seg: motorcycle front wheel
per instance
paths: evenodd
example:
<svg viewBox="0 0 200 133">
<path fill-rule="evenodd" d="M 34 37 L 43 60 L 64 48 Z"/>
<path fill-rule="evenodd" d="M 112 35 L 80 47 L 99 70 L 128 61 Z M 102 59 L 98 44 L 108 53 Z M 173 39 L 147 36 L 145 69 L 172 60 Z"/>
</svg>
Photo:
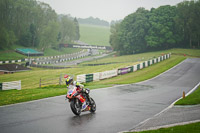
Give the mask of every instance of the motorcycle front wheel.
<svg viewBox="0 0 200 133">
<path fill-rule="evenodd" d="M 80 115 L 81 113 L 81 104 L 79 100 L 79 99 L 76 98 L 74 99 L 70 102 L 70 106 L 72 111 L 75 115 Z"/>
<path fill-rule="evenodd" d="M 92 112 L 92 113 L 96 111 L 96 104 L 94 100 L 90 97 L 91 104 L 91 108 L 90 112 Z"/>
</svg>

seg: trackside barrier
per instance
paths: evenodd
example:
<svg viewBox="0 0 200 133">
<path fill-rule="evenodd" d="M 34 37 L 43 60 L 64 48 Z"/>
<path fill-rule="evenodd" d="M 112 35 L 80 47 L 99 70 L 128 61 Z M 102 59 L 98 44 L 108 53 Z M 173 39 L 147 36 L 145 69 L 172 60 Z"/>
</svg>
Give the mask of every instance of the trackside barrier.
<svg viewBox="0 0 200 133">
<path fill-rule="evenodd" d="M 130 72 L 133 72 L 133 66 L 129 67 L 123 68 L 118 69 L 118 75 L 122 75 Z"/>
<path fill-rule="evenodd" d="M 77 75 L 77 82 L 84 83 L 82 82 L 86 82 L 86 77 L 85 79 L 86 75 L 87 74 L 83 74 L 81 75 Z"/>
<path fill-rule="evenodd" d="M 145 61 L 145 67 L 148 67 L 148 61 Z"/>
<path fill-rule="evenodd" d="M 19 81 L 5 82 L 1 83 L 0 87 L 1 86 L 0 88 L 2 88 L 2 90 L 9 90 L 14 89 L 21 90 L 21 80 Z"/>
<path fill-rule="evenodd" d="M 134 65 L 133 68 L 133 72 L 137 71 L 137 65 Z"/>
<path fill-rule="evenodd" d="M 93 80 L 93 74 L 86 74 L 86 78 L 85 76 L 86 80 L 86 82 L 92 82 Z"/>
<path fill-rule="evenodd" d="M 99 81 L 100 79 L 100 73 L 98 72 L 99 73 L 94 73 L 93 76 L 93 81 Z"/>
<path fill-rule="evenodd" d="M 118 75 L 118 70 L 116 69 L 117 70 L 112 70 L 101 72 L 100 71 L 99 78 L 100 80 L 108 78 L 114 77 Z"/>
<path fill-rule="evenodd" d="M 107 71 L 90 74 L 87 74 L 77 75 L 77 81 L 82 83 L 85 82 L 89 82 L 101 80 L 108 78 L 114 77 L 118 75 L 122 75 L 128 73 L 137 71 L 157 63 L 167 59 L 170 58 L 170 54 L 167 54 L 162 56 L 146 61 L 145 61 L 135 65 L 126 67 L 125 68 L 121 68 L 114 70 Z"/>
<path fill-rule="evenodd" d="M 140 63 L 140 69 L 144 68 L 143 67 L 143 63 Z"/>
<path fill-rule="evenodd" d="M 0 90 L 2 90 L 2 83 L 0 83 Z"/>
<path fill-rule="evenodd" d="M 54 59 L 60 59 L 58 58 L 62 59 L 60 60 L 56 63 L 66 61 L 74 58 L 75 59 L 82 58 L 86 56 L 88 56 L 87 51 L 84 55 L 83 53 L 85 52 L 85 50 L 81 50 L 83 51 L 80 51 L 76 53 L 61 55 L 56 56 L 44 57 L 37 58 L 33 59 L 35 58 L 27 59 L 14 60 L 6 61 L 0 61 L 0 64 L 16 63 L 18 63 L 31 60 L 33 61 L 34 59 L 36 62 L 36 64 L 41 64 L 39 65 L 44 64 L 49 64 L 53 63 L 51 61 L 47 62 L 43 61 L 41 62 L 37 62 L 41 60 Z M 83 55 L 80 56 L 79 54 L 83 54 Z M 72 58 L 70 57 L 73 56 Z M 55 61 L 54 62 L 55 64 Z"/>
</svg>

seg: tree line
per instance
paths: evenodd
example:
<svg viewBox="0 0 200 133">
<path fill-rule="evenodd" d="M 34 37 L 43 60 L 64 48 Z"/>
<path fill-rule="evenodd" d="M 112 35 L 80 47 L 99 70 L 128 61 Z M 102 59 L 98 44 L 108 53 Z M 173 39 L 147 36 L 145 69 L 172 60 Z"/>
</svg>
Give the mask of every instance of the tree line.
<svg viewBox="0 0 200 133">
<path fill-rule="evenodd" d="M 180 3 L 175 6 L 165 5 L 167 6 L 161 6 L 157 8 L 152 8 L 151 10 L 147 10 L 144 8 L 138 8 L 137 11 L 131 14 L 126 17 L 120 22 L 113 24 L 110 29 L 111 33 L 110 38 L 110 43 L 114 50 L 119 52 L 121 54 L 130 54 L 148 51 L 161 50 L 178 47 L 181 48 L 200 48 L 200 0 L 194 0 L 190 1 L 185 1 Z"/>
<path fill-rule="evenodd" d="M 48 4 L 34 0 L 1 0 L 0 3 L 0 50 L 5 48 L 10 47 L 14 44 L 22 45 L 26 47 L 30 47 L 37 48 L 43 50 L 50 47 L 57 47 L 61 43 L 69 43 L 75 40 L 79 40 L 80 36 L 79 31 L 79 26 L 78 22 L 76 18 L 72 18 L 66 15 L 58 15 Z"/>
</svg>

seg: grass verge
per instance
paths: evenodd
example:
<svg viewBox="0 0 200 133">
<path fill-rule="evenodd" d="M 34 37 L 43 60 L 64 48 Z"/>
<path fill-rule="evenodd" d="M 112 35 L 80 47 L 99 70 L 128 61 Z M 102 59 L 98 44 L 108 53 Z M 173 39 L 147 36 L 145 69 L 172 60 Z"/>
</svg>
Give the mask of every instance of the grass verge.
<svg viewBox="0 0 200 133">
<path fill-rule="evenodd" d="M 157 130 L 151 130 L 147 131 L 135 132 L 133 133 L 199 133 L 200 131 L 200 122 L 196 122 L 198 123 L 187 124 L 187 125 L 176 126 L 168 128 L 161 128 Z"/>
<path fill-rule="evenodd" d="M 52 97 L 61 95 L 65 95 L 67 93 L 67 89 L 66 85 L 52 85 L 48 86 L 39 88 L 31 89 L 16 90 L 0 91 L 0 106 L 12 104 L 24 102 L 35 100 L 41 99 L 44 98 Z M 109 85 L 98 85 L 96 86 L 86 86 L 91 89 L 101 88 L 110 87 Z"/>
<path fill-rule="evenodd" d="M 0 51 L 0 61 L 15 60 L 21 59 L 28 58 L 27 56 L 20 54 L 16 52 L 15 51 L 16 48 L 26 48 L 24 47 L 23 47 L 15 45 L 15 47 L 11 48 L 9 49 L 11 50 Z M 44 51 L 44 56 L 41 57 L 48 56 L 53 56 L 67 54 L 75 53 L 81 51 L 81 49 L 69 48 L 62 48 L 61 50 L 51 49 L 53 48 L 49 48 Z M 36 58 L 38 57 L 33 57 Z"/>
<path fill-rule="evenodd" d="M 123 75 L 118 76 L 110 79 L 102 80 L 101 81 L 88 83 L 87 85 L 97 85 L 102 84 L 106 85 L 121 84 L 127 84 L 134 83 L 146 80 L 152 78 L 169 69 L 176 65 L 185 59 L 185 57 L 175 56 L 171 57 L 171 58 L 159 63 L 153 65 L 144 69 L 134 72 Z"/>
<path fill-rule="evenodd" d="M 62 95 L 66 94 L 67 92 L 66 86 L 64 85 L 58 86 L 60 85 L 55 85 L 46 87 L 32 89 L 14 90 L 4 91 L 0 91 L 0 106 L 5 105 L 17 103 L 29 101 L 45 98 L 50 97 Z"/>
<path fill-rule="evenodd" d="M 99 88 L 109 87 L 113 85 L 114 84 L 124 84 L 133 83 L 145 80 L 153 77 L 169 69 L 180 62 L 185 59 L 185 57 L 175 56 L 172 57 L 164 61 L 153 65 L 149 67 L 135 72 L 120 76 L 114 78 L 86 84 L 86 88 L 94 89 Z M 0 105 L 4 105 L 18 103 L 22 102 L 35 100 L 49 97 L 61 95 L 66 94 L 67 90 L 65 85 L 61 86 L 51 86 L 33 89 L 32 88 L 28 89 L 23 89 L 19 91 L 15 90 L 5 91 L 0 91 L 0 97 L 1 97 L 0 101 Z M 25 79 L 30 81 L 22 81 L 22 84 L 26 83 L 25 82 L 29 83 L 33 82 L 39 77 L 35 75 L 34 71 L 31 72 L 22 72 L 17 74 L 20 74 L 25 75 Z M 52 75 L 57 74 L 58 77 L 62 70 L 38 70 L 43 76 L 51 74 Z M 28 83 L 27 86 L 33 87 L 34 85 L 32 86 Z M 20 80 L 20 76 L 18 75 L 15 79 L 19 78 Z M 84 69 L 86 68 L 81 68 Z M 32 77 L 30 78 L 27 77 Z"/>
<path fill-rule="evenodd" d="M 110 87 L 114 84 L 124 84 L 133 83 L 145 80 L 153 77 L 169 69 L 180 62 L 185 59 L 185 57 L 175 56 L 168 59 L 166 60 L 157 64 L 155 64 L 147 68 L 131 73 L 124 75 L 119 76 L 111 79 L 104 80 L 97 82 L 89 83 L 85 84 L 85 87 L 88 88 L 92 89 Z M 1 97 L 0 101 L 0 105 L 4 105 L 11 104 L 28 101 L 45 98 L 55 96 L 66 94 L 67 90 L 65 85 L 60 85 L 62 86 L 56 85 L 58 86 L 51 86 L 33 89 L 32 88 L 19 90 L 0 91 L 0 97 Z M 33 72 L 31 72 L 30 71 L 28 77 L 32 77 L 30 78 L 25 78 L 31 80 L 26 82 L 30 83 L 36 79 L 33 79 L 38 77 L 31 76 Z M 47 71 L 39 70 L 43 75 L 48 74 L 48 72 Z M 54 70 L 58 75 L 59 77 L 60 71 L 59 73 Z M 53 71 L 51 70 L 51 75 Z"/>
<path fill-rule="evenodd" d="M 124 67 L 134 65 L 135 61 L 142 61 L 143 59 L 147 60 L 152 58 L 155 56 L 159 56 L 164 53 L 167 53 L 173 51 L 172 53 L 176 53 L 176 48 L 171 50 L 147 53 L 131 55 L 126 56 L 114 57 L 107 59 L 106 58 L 91 62 L 92 63 L 110 62 L 114 59 L 114 62 L 123 62 L 126 58 L 129 62 L 113 64 L 106 65 L 100 66 L 84 66 L 77 68 L 64 69 L 58 70 L 40 69 L 36 69 L 36 68 L 31 71 L 14 73 L 15 74 L 0 75 L 0 82 L 7 82 L 17 80 L 21 80 L 22 84 L 22 90 L 20 91 L 15 90 L 9 91 L 0 91 L 0 105 L 4 105 L 9 104 L 21 102 L 33 100 L 54 96 L 65 94 L 67 90 L 62 88 L 66 87 L 57 87 L 52 86 L 45 88 L 37 88 L 39 85 L 40 78 L 45 79 L 51 78 L 55 78 L 56 83 L 60 76 L 67 73 L 72 74 L 76 77 L 76 75 L 87 73 L 92 73 L 121 68 Z M 108 87 L 112 86 L 116 84 L 126 84 L 138 82 L 143 81 L 156 76 L 165 71 L 176 65 L 188 57 L 183 56 L 184 52 L 182 50 L 178 49 L 180 53 L 177 55 L 172 55 L 171 58 L 159 63 L 153 65 L 147 68 L 131 73 L 123 75 L 109 79 L 103 80 L 97 82 L 87 83 L 85 87 L 92 89 Z M 196 57 L 196 54 L 192 55 Z"/>
<path fill-rule="evenodd" d="M 195 105 L 200 104 L 200 85 L 195 91 L 183 99 L 181 99 L 174 104 L 176 105 Z"/>
</svg>

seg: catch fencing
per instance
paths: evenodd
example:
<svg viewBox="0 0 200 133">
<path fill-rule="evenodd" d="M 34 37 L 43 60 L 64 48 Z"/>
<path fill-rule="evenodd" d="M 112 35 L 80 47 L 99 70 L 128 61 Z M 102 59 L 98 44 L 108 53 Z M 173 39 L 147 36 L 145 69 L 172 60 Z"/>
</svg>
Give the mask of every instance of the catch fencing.
<svg viewBox="0 0 200 133">
<path fill-rule="evenodd" d="M 160 62 L 169 58 L 170 58 L 171 54 L 167 54 L 162 56 L 146 61 L 142 62 L 138 64 L 132 66 L 128 66 L 124 68 L 120 68 L 118 69 L 112 70 L 101 72 L 94 73 L 88 74 L 77 75 L 77 81 L 81 83 L 85 83 L 89 82 L 102 80 L 105 79 L 114 77 L 120 75 L 126 74 L 132 72 L 136 72 L 134 71 L 140 70 L 147 67 Z"/>
<path fill-rule="evenodd" d="M 61 73 L 59 77 L 49 78 L 40 78 L 39 85 L 39 87 L 47 86 L 52 85 L 64 85 L 65 83 L 64 76 L 65 74 L 63 73 L 62 75 Z M 67 74 L 68 75 L 73 78 L 74 78 L 74 75 L 70 74 Z"/>
</svg>

